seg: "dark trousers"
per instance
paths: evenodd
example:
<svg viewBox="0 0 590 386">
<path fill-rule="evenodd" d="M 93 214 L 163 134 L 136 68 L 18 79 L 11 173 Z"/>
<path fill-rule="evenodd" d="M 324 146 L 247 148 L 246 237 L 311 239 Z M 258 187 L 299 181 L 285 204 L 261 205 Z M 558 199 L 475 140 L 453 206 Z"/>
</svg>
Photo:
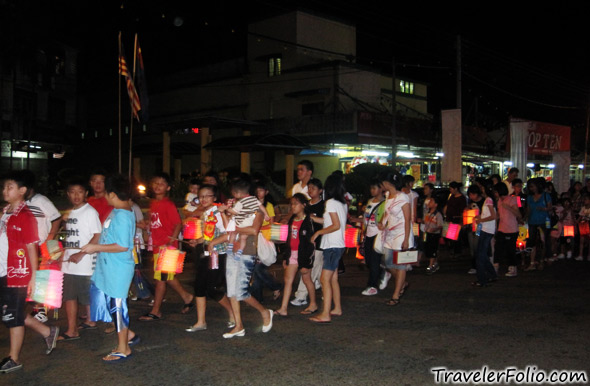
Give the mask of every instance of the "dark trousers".
<svg viewBox="0 0 590 386">
<path fill-rule="evenodd" d="M 504 233 L 498 231 L 496 235 L 495 254 L 494 253 L 496 263 L 505 262 L 509 266 L 517 266 L 516 255 L 516 243 L 518 236 L 518 232 L 514 233 Z"/>
<path fill-rule="evenodd" d="M 378 288 L 379 283 L 382 270 L 380 264 L 383 255 L 376 252 L 373 247 L 376 236 L 371 237 L 365 237 L 365 255 L 364 257 L 366 266 L 369 270 L 368 285 L 366 286 L 371 287 Z"/>
</svg>

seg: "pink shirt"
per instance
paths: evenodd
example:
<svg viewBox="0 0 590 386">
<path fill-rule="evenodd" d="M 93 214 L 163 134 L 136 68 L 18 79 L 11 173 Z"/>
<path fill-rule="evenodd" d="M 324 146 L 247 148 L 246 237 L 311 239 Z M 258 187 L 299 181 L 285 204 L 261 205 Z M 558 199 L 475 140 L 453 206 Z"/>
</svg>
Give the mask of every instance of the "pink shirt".
<svg viewBox="0 0 590 386">
<path fill-rule="evenodd" d="M 502 196 L 498 204 L 498 214 L 500 219 L 499 222 L 498 231 L 504 233 L 516 233 L 519 231 L 518 226 L 518 221 L 516 216 L 509 209 L 504 207 L 505 204 L 517 210 L 518 211 L 517 199 L 521 198 L 514 196 Z"/>
</svg>

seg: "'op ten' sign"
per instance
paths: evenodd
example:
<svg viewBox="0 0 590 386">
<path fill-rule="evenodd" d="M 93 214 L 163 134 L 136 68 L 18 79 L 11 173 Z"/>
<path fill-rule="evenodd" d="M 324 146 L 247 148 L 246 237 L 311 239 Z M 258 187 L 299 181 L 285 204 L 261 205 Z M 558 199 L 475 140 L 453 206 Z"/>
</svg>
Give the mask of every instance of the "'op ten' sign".
<svg viewBox="0 0 590 386">
<path fill-rule="evenodd" d="M 547 155 L 554 153 L 552 152 L 570 151 L 570 127 L 538 122 L 536 122 L 528 129 L 528 154 Z"/>
</svg>

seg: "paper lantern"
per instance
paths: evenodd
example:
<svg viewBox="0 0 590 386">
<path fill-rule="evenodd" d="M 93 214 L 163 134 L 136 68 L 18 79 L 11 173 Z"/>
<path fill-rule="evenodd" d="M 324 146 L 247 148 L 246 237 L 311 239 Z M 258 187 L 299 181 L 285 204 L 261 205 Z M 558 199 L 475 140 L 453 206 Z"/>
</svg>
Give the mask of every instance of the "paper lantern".
<svg viewBox="0 0 590 386">
<path fill-rule="evenodd" d="M 420 234 L 420 227 L 418 223 L 413 223 L 412 226 L 414 236 L 419 236 Z"/>
<path fill-rule="evenodd" d="M 348 248 L 355 248 L 358 246 L 359 228 L 348 226 L 345 230 L 345 247 Z"/>
<path fill-rule="evenodd" d="M 35 277 L 35 282 L 34 289 L 31 295 L 31 299 L 36 302 L 54 308 L 60 308 L 62 304 L 63 284 L 63 272 L 54 270 L 37 270 Z"/>
<path fill-rule="evenodd" d="M 588 222 L 583 221 L 585 222 L 580 222 L 578 226 L 579 228 L 579 232 L 581 236 L 586 236 L 590 234 L 590 228 Z"/>
<path fill-rule="evenodd" d="M 199 239 L 203 237 L 202 224 L 200 219 L 196 218 L 190 218 L 186 220 L 184 227 L 183 236 L 184 239 L 191 240 Z"/>
<path fill-rule="evenodd" d="M 461 228 L 458 224 L 452 223 L 450 223 L 447 231 L 444 237 L 453 240 L 457 240 L 459 236 L 460 228 Z"/>
<path fill-rule="evenodd" d="M 178 249 L 171 246 L 164 246 L 160 247 L 158 261 L 156 267 L 156 271 L 160 271 L 166 273 L 175 273 L 177 274 L 182 273 L 183 269 L 186 252 L 178 250 Z"/>
<path fill-rule="evenodd" d="M 566 237 L 574 237 L 574 226 L 570 225 L 565 225 L 563 231 L 563 236 Z"/>
<path fill-rule="evenodd" d="M 277 241 L 283 241 L 283 242 L 287 240 L 288 232 L 288 225 L 286 224 L 281 224 L 275 223 L 271 225 L 271 235 L 270 240 Z"/>
<path fill-rule="evenodd" d="M 364 260 L 364 256 L 360 254 L 360 248 L 357 248 L 355 256 L 356 259 L 360 260 Z"/>
<path fill-rule="evenodd" d="M 63 253 L 63 247 L 60 241 L 54 240 L 47 240 L 40 246 L 40 250 L 42 259 L 46 261 L 50 260 L 54 261 L 59 259 Z"/>
<path fill-rule="evenodd" d="M 525 241 L 521 240 L 517 240 L 517 246 L 518 250 L 522 251 L 523 250 L 526 248 L 526 244 Z"/>
<path fill-rule="evenodd" d="M 475 217 L 479 215 L 479 210 L 477 209 L 465 209 L 463 213 L 463 225 L 468 225 L 473 223 L 474 216 Z"/>
</svg>

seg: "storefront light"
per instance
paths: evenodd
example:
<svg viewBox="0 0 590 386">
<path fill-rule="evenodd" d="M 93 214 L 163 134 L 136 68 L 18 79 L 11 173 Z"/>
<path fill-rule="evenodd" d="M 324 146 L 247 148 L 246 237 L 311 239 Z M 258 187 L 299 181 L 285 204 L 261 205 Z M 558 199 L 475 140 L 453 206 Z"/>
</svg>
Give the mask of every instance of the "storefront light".
<svg viewBox="0 0 590 386">
<path fill-rule="evenodd" d="M 337 154 L 346 154 L 347 152 L 347 150 L 343 149 L 332 149 L 331 148 L 330 153 Z"/>
<path fill-rule="evenodd" d="M 584 165 L 583 164 L 579 164 L 578 167 L 580 169 L 584 169 Z"/>
<path fill-rule="evenodd" d="M 510 161 L 504 161 L 504 165 L 511 166 L 514 164 Z"/>
<path fill-rule="evenodd" d="M 551 169 L 555 168 L 555 164 L 549 164 L 548 163 L 547 168 Z"/>
<path fill-rule="evenodd" d="M 413 158 L 414 156 L 415 155 L 411 152 L 400 151 L 396 153 L 397 155 L 397 156 L 409 158 Z"/>
<path fill-rule="evenodd" d="M 390 154 L 386 152 L 372 151 L 368 150 L 364 150 L 363 149 L 362 154 L 370 156 L 379 156 L 388 157 L 389 155 Z M 399 151 L 397 154 L 399 155 Z"/>
<path fill-rule="evenodd" d="M 535 166 L 534 163 L 528 163 L 527 162 L 526 167 L 531 168 L 533 168 Z"/>
<path fill-rule="evenodd" d="M 434 154 L 436 155 L 434 156 L 439 157 L 444 157 L 444 153 L 440 152 L 438 152 Z"/>
</svg>

